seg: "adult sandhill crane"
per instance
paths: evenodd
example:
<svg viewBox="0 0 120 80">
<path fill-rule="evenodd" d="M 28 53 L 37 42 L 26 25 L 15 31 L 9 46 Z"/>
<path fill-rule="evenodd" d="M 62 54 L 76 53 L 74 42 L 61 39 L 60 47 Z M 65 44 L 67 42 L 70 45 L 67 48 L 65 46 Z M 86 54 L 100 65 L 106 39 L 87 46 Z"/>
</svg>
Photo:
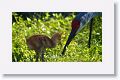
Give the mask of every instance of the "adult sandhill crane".
<svg viewBox="0 0 120 80">
<path fill-rule="evenodd" d="M 47 47 L 48 48 L 54 48 L 61 39 L 61 33 L 55 33 L 52 37 L 51 39 L 48 37 L 44 35 L 34 35 L 30 37 L 27 39 L 26 38 L 26 42 L 28 46 L 31 50 L 35 50 L 36 54 L 36 62 L 38 62 L 38 59 L 41 54 L 41 59 L 43 63 L 44 61 L 44 53 Z"/>
<path fill-rule="evenodd" d="M 90 49 L 90 43 L 92 30 L 93 22 L 93 18 L 97 16 L 102 16 L 102 12 L 80 12 L 73 20 L 71 25 L 72 29 L 67 41 L 64 47 L 62 54 L 63 56 L 65 54 L 66 48 L 70 43 L 75 36 L 76 36 L 78 32 L 80 32 L 83 27 L 86 27 L 84 25 L 89 22 L 90 22 L 90 30 L 89 39 L 88 46 Z"/>
</svg>

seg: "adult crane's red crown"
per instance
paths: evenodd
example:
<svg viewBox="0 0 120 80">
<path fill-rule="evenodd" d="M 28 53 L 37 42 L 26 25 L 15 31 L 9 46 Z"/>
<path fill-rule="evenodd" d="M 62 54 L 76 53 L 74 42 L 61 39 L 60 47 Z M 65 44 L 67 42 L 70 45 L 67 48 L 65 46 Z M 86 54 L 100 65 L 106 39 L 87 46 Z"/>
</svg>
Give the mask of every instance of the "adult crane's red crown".
<svg viewBox="0 0 120 80">
<path fill-rule="evenodd" d="M 80 26 L 80 21 L 79 20 L 75 20 L 75 18 L 72 22 L 71 26 L 72 28 L 72 30 L 77 30 Z"/>
</svg>

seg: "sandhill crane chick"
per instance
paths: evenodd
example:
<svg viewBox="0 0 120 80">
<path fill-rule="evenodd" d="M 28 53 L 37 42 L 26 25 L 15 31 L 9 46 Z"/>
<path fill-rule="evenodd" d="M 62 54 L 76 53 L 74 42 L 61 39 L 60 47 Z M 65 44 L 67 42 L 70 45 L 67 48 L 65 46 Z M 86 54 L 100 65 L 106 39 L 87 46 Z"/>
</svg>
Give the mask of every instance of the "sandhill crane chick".
<svg viewBox="0 0 120 80">
<path fill-rule="evenodd" d="M 48 48 L 53 48 L 58 44 L 56 43 L 60 42 L 61 38 L 61 33 L 56 33 L 52 36 L 51 40 L 48 36 L 42 35 L 34 35 L 30 37 L 27 39 L 26 38 L 26 42 L 28 46 L 31 50 L 35 50 L 36 54 L 36 62 L 38 62 L 38 59 L 41 54 L 41 59 L 43 63 L 44 61 L 44 53 L 47 47 Z"/>
</svg>

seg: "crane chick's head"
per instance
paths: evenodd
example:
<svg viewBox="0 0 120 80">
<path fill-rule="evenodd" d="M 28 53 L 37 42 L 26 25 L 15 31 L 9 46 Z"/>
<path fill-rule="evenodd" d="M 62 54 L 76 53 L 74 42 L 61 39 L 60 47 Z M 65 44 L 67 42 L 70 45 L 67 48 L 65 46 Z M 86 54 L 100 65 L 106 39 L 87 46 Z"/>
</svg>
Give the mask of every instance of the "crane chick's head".
<svg viewBox="0 0 120 80">
<path fill-rule="evenodd" d="M 57 42 L 60 42 L 62 33 L 57 33 L 53 34 L 52 38 L 55 39 L 56 39 Z"/>
</svg>

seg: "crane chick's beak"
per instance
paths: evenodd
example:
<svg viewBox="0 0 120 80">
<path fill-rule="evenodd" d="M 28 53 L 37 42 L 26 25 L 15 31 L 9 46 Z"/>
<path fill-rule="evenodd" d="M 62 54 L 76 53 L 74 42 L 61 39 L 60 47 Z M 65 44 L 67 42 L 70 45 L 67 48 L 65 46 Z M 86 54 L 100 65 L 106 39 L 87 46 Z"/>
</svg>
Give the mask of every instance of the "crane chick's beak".
<svg viewBox="0 0 120 80">
<path fill-rule="evenodd" d="M 66 43 L 63 50 L 62 54 L 63 56 L 66 50 L 66 48 L 70 43 L 75 36 L 77 31 L 77 30 L 74 31 L 73 29 L 70 34 Z"/>
</svg>

